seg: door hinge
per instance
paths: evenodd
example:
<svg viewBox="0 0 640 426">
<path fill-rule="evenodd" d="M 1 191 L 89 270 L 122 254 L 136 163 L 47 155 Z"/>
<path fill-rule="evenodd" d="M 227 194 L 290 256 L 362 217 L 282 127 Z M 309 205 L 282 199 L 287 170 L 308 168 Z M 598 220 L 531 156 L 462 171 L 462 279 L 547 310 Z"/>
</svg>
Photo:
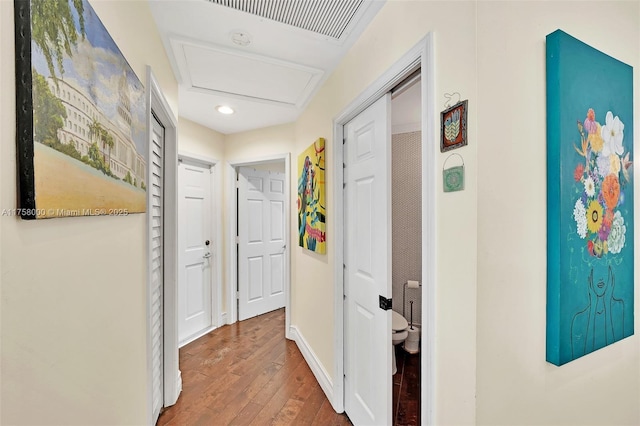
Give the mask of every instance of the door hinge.
<svg viewBox="0 0 640 426">
<path fill-rule="evenodd" d="M 346 183 L 347 177 L 346 166 L 347 165 L 343 163 L 343 188 Z"/>
<path fill-rule="evenodd" d="M 379 298 L 379 305 L 382 310 L 390 310 L 392 307 L 392 299 L 390 298 L 385 298 L 384 296 L 380 295 Z"/>
<path fill-rule="evenodd" d="M 240 298 L 239 292 L 237 290 L 236 295 L 236 299 L 239 300 Z"/>
<path fill-rule="evenodd" d="M 238 244 L 239 244 L 239 236 L 236 236 L 235 239 L 235 243 Z"/>
</svg>

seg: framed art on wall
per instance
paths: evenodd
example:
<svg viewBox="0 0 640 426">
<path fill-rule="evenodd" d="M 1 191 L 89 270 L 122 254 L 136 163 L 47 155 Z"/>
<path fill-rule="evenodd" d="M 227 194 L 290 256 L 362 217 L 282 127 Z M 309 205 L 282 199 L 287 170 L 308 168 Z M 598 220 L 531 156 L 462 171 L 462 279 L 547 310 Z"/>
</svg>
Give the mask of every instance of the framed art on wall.
<svg viewBox="0 0 640 426">
<path fill-rule="evenodd" d="M 87 0 L 15 0 L 16 48 L 17 153 L 18 179 L 18 214 L 24 219 L 36 219 L 75 216 L 120 215 L 146 212 L 146 112 L 143 86 Z"/>
<path fill-rule="evenodd" d="M 298 156 L 298 196 L 297 200 L 298 214 L 298 230 L 299 246 L 320 254 L 326 254 L 326 203 L 325 174 L 325 138 L 319 138 Z"/>
<path fill-rule="evenodd" d="M 463 100 L 441 112 L 441 152 L 445 152 L 454 149 L 467 145 L 467 108 L 468 100 Z"/>
<path fill-rule="evenodd" d="M 632 174 L 633 150 L 633 68 L 597 50 L 559 30 L 547 36 L 547 268 L 547 361 L 557 365 L 565 364 L 634 334 L 634 190 Z"/>
</svg>

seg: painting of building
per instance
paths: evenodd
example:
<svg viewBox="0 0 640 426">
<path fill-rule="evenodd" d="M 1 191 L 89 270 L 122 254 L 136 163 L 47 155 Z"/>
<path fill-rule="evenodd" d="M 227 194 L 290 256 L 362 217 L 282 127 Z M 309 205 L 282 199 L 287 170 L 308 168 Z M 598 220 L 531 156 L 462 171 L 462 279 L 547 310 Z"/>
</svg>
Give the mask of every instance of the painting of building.
<svg viewBox="0 0 640 426">
<path fill-rule="evenodd" d="M 18 87 L 18 100 L 26 111 L 32 110 L 32 116 L 18 116 L 19 175 L 24 179 L 19 184 L 20 214 L 24 219 L 35 219 L 74 216 L 119 215 L 146 212 L 146 114 L 144 88 L 87 0 L 73 0 L 49 3 L 45 0 L 29 0 L 30 30 L 28 61 L 17 64 L 19 72 L 30 74 L 31 86 Z"/>
</svg>

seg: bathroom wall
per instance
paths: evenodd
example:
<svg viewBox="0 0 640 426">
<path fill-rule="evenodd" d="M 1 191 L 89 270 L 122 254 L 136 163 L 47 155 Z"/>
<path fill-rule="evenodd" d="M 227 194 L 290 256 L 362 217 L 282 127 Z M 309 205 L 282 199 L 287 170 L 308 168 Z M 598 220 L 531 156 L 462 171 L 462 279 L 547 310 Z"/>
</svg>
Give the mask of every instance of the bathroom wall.
<svg viewBox="0 0 640 426">
<path fill-rule="evenodd" d="M 418 131 L 395 134 L 392 137 L 392 285 L 393 309 L 409 320 L 410 316 L 410 307 L 409 300 L 414 300 L 413 309 L 413 324 L 421 324 L 421 289 L 406 289 L 406 298 L 403 305 L 403 298 L 404 284 L 409 280 L 421 281 L 422 272 L 421 263 L 421 155 L 420 157 L 422 132 Z"/>
</svg>

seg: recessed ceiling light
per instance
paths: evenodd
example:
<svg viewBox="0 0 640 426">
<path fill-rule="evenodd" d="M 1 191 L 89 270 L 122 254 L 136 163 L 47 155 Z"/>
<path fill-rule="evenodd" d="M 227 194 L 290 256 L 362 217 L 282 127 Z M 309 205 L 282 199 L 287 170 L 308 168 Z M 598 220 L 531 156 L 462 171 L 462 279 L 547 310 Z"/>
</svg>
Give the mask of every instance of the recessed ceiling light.
<svg viewBox="0 0 640 426">
<path fill-rule="evenodd" d="M 216 109 L 219 113 L 227 115 L 233 114 L 236 111 L 230 107 L 226 105 L 220 105 L 216 107 Z"/>
</svg>

